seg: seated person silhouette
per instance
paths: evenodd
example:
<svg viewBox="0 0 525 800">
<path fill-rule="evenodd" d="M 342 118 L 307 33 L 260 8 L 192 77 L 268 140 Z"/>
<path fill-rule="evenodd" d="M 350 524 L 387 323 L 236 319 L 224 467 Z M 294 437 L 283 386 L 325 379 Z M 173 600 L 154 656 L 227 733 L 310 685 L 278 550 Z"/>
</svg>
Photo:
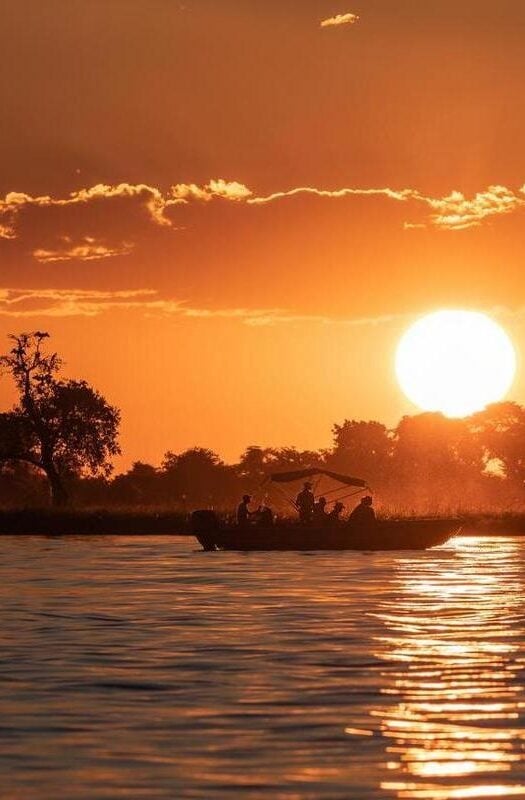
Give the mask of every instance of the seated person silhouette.
<svg viewBox="0 0 525 800">
<path fill-rule="evenodd" d="M 356 506 L 350 515 L 349 519 L 349 523 L 361 527 L 373 527 L 376 522 L 375 512 L 372 506 L 373 500 L 371 496 L 366 496 L 361 499 L 360 503 Z"/>
<path fill-rule="evenodd" d="M 329 525 L 335 525 L 341 522 L 340 516 L 344 508 L 344 504 L 341 502 L 336 502 L 331 512 L 327 516 Z"/>
<path fill-rule="evenodd" d="M 237 509 L 237 523 L 239 527 L 247 527 L 250 523 L 250 517 L 256 512 L 251 512 L 249 509 L 249 505 L 252 499 L 250 495 L 244 495 L 242 500 Z"/>
<path fill-rule="evenodd" d="M 314 506 L 313 513 L 313 518 L 314 524 L 322 525 L 326 523 L 328 515 L 326 509 L 327 501 L 325 497 L 320 497 Z"/>
<path fill-rule="evenodd" d="M 257 525 L 261 527 L 269 527 L 273 526 L 274 522 L 274 516 L 271 508 L 266 504 L 262 504 L 259 508 L 257 512 Z"/>
</svg>

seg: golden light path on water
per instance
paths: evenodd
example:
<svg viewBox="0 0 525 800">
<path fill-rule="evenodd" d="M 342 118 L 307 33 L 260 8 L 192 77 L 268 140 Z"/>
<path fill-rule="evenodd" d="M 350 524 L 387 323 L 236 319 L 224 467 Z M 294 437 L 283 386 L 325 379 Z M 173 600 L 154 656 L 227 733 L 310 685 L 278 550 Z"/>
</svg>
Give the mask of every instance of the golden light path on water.
<svg viewBox="0 0 525 800">
<path fill-rule="evenodd" d="M 2 537 L 0 543 L 0 798 L 23 800 L 236 800 L 454 800 L 525 797 L 525 610 L 524 583 L 525 539 L 508 537 L 479 539 L 459 538 L 436 550 L 414 553 L 200 553 L 190 541 L 164 537 Z"/>
<path fill-rule="evenodd" d="M 385 674 L 389 684 L 381 689 L 383 695 L 396 699 L 395 704 L 370 711 L 387 742 L 388 763 L 393 778 L 381 782 L 382 788 L 396 793 L 399 798 L 450 800 L 464 798 L 525 796 L 524 785 L 503 781 L 507 772 L 523 761 L 525 729 L 516 726 L 525 707 L 522 681 L 524 661 L 522 649 L 523 587 L 519 548 L 516 543 L 506 542 L 500 551 L 492 545 L 484 556 L 482 542 L 463 540 L 460 564 L 426 578 L 410 559 L 400 559 L 398 563 L 399 600 L 393 609 L 388 602 L 378 615 L 389 632 L 375 639 L 379 646 L 378 657 L 399 666 Z M 477 556 L 469 567 L 468 556 L 475 546 Z M 491 783 L 484 784 L 483 775 L 490 775 Z M 493 782 L 496 774 L 501 774 L 501 783 Z"/>
</svg>

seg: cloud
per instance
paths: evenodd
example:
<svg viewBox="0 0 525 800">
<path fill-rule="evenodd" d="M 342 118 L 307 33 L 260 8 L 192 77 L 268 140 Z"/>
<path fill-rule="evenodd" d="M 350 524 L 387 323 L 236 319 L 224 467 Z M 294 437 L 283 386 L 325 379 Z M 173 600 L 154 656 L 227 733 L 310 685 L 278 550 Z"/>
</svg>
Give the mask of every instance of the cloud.
<svg viewBox="0 0 525 800">
<path fill-rule="evenodd" d="M 150 241 L 151 230 L 165 230 L 171 234 L 184 227 L 178 224 L 189 206 L 193 206 L 197 214 L 199 206 L 211 203 L 227 203 L 239 206 L 260 206 L 300 198 L 315 198 L 340 201 L 353 198 L 382 198 L 405 205 L 406 211 L 404 227 L 407 232 L 425 227 L 445 231 L 462 231 L 478 227 L 499 217 L 523 210 L 525 206 L 525 185 L 516 191 L 501 185 L 493 185 L 469 198 L 456 189 L 441 197 L 428 196 L 413 188 L 369 187 L 345 187 L 330 189 L 314 186 L 300 186 L 259 195 L 243 183 L 216 178 L 203 185 L 192 183 L 173 184 L 165 190 L 143 183 L 98 184 L 76 190 L 63 198 L 44 194 L 33 196 L 23 192 L 10 191 L 0 202 L 0 240 L 20 240 L 37 261 L 44 263 L 75 260 L 88 261 L 128 255 L 139 241 Z"/>
<path fill-rule="evenodd" d="M 11 239 L 15 238 L 15 233 L 12 226 L 8 224 L 4 224 L 0 223 L 0 239 Z"/>
<path fill-rule="evenodd" d="M 42 263 L 75 260 L 88 261 L 117 256 L 123 256 L 128 255 L 132 252 L 134 245 L 128 242 L 124 242 L 120 245 L 114 246 L 109 246 L 89 236 L 84 237 L 80 242 L 73 243 L 70 237 L 65 236 L 60 238 L 62 239 L 62 245 L 55 249 L 49 249 L 39 248 L 34 250 L 32 254 L 36 260 Z"/>
<path fill-rule="evenodd" d="M 431 214 L 430 220 L 436 227 L 446 230 L 463 230 L 474 227 L 479 227 L 487 218 L 497 216 L 506 215 L 520 209 L 525 206 L 525 199 L 507 188 L 499 185 L 488 186 L 486 191 L 480 192 L 470 199 L 466 198 L 461 192 L 454 191 L 444 198 L 422 198 L 435 213 Z M 524 192 L 525 186 L 519 191 Z"/>
<path fill-rule="evenodd" d="M 198 200 L 207 202 L 215 198 L 237 201 L 245 200 L 252 195 L 251 190 L 241 183 L 234 181 L 226 181 L 222 179 L 212 180 L 202 188 L 195 184 L 177 184 L 171 187 L 170 194 L 170 199 L 166 200 L 169 205 L 170 200 L 188 202 L 191 200 Z"/>
<path fill-rule="evenodd" d="M 320 22 L 320 26 L 321 28 L 345 25 L 352 25 L 359 21 L 359 16 L 353 13 L 349 13 L 339 14 L 329 18 L 325 19 Z"/>
<path fill-rule="evenodd" d="M 521 187 L 519 195 L 504 186 L 493 185 L 469 198 L 457 190 L 443 197 L 435 197 L 427 196 L 414 189 L 368 188 L 345 188 L 334 190 L 327 190 L 314 187 L 299 187 L 284 191 L 278 191 L 266 196 L 249 196 L 245 202 L 254 205 L 260 205 L 300 195 L 309 195 L 325 198 L 337 199 L 354 196 L 383 196 L 393 200 L 413 203 L 430 210 L 426 222 L 407 220 L 404 224 L 405 230 L 420 229 L 430 226 L 441 230 L 458 231 L 480 226 L 489 218 L 508 214 L 525 208 L 525 195 L 525 186 Z"/>
<path fill-rule="evenodd" d="M 157 290 L 147 288 L 143 289 L 125 290 L 50 289 L 32 288 L 28 289 L 0 288 L 0 316 L 13 318 L 50 317 L 94 317 L 113 310 L 138 311 L 150 315 L 174 316 L 196 319 L 207 319 L 218 318 L 245 321 L 269 317 L 283 313 L 282 309 L 259 309 L 239 308 L 211 309 L 188 306 L 184 301 L 160 297 Z"/>
<path fill-rule="evenodd" d="M 194 184 L 175 184 L 165 194 L 158 188 L 142 183 L 138 184 L 122 183 L 116 185 L 100 184 L 77 190 L 64 197 L 53 197 L 49 195 L 32 196 L 26 193 L 14 191 L 8 193 L 0 202 L 0 238 L 9 239 L 17 238 L 20 218 L 31 211 L 87 209 L 123 202 L 129 210 L 129 204 L 138 204 L 148 221 L 160 227 L 173 228 L 173 220 L 165 214 L 171 207 L 195 201 L 207 202 L 214 199 L 219 199 L 238 202 L 247 199 L 252 192 L 241 183 L 218 178 L 210 180 L 208 184 L 201 186 Z"/>
<path fill-rule="evenodd" d="M 47 317 L 69 317 L 96 316 L 115 307 L 134 308 L 148 302 L 148 298 L 157 295 L 156 291 L 151 289 L 106 291 L 102 290 L 68 289 L 45 289 L 31 288 L 27 289 L 3 288 L 0 292 L 0 316 L 16 318 Z"/>
<path fill-rule="evenodd" d="M 0 202 L 0 217 L 3 221 L 4 238 L 14 238 L 16 234 L 16 223 L 19 216 L 24 210 L 32 208 L 62 208 L 70 206 L 82 206 L 116 199 L 123 200 L 131 200 L 136 199 L 144 208 L 151 221 L 162 226 L 170 226 L 171 222 L 164 215 L 166 201 L 159 189 L 145 184 L 136 184 L 122 183 L 117 185 L 98 184 L 72 192 L 66 198 L 55 198 L 49 195 L 34 196 L 24 193 L 13 191 L 8 193 Z"/>
<path fill-rule="evenodd" d="M 401 315 L 387 314 L 374 317 L 333 317 L 322 315 L 314 315 L 294 313 L 289 311 L 270 310 L 266 312 L 262 311 L 245 318 L 243 322 L 252 327 L 270 327 L 280 325 L 298 324 L 302 323 L 307 324 L 315 324 L 325 326 L 357 327 L 368 326 L 374 326 L 396 322 L 407 315 Z"/>
<path fill-rule="evenodd" d="M 114 290 L 60 289 L 30 289 L 0 288 L 0 316 L 14 319 L 80 317 L 95 317 L 114 310 L 139 312 L 147 316 L 160 316 L 196 320 L 232 320 L 254 327 L 267 327 L 294 324 L 336 325 L 349 327 L 384 324 L 399 320 L 401 315 L 383 315 L 375 317 L 350 318 L 303 314 L 280 308 L 207 308 L 190 306 L 185 301 L 161 297 L 155 289 Z"/>
<path fill-rule="evenodd" d="M 327 190 L 314 187 L 299 187 L 289 190 L 276 192 L 267 196 L 251 197 L 247 199 L 247 204 L 259 205 L 269 203 L 273 201 L 300 195 L 313 195 L 318 197 L 327 198 L 338 199 L 350 196 L 383 196 L 397 200 L 407 200 L 414 196 L 414 191 L 409 189 L 401 190 L 395 190 L 387 188 L 345 188 L 334 190 Z"/>
<path fill-rule="evenodd" d="M 426 229 L 427 227 L 428 226 L 424 223 L 420 223 L 404 222 L 403 226 L 405 230 Z"/>
</svg>

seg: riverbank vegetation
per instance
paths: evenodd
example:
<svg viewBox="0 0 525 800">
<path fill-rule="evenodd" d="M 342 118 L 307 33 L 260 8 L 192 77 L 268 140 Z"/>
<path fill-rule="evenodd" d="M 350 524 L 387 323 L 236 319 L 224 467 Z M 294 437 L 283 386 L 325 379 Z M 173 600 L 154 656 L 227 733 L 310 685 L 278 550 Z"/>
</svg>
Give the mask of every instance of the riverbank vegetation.
<svg viewBox="0 0 525 800">
<path fill-rule="evenodd" d="M 53 504 L 75 510 L 104 509 L 109 512 L 125 509 L 132 514 L 175 513 L 183 516 L 195 508 L 233 509 L 246 491 L 254 495 L 255 503 L 267 499 L 278 513 L 291 513 L 291 504 L 265 482 L 271 473 L 314 467 L 318 467 L 363 478 L 370 486 L 378 512 L 388 516 L 503 514 L 525 511 L 525 408 L 514 402 L 501 402 L 463 419 L 449 419 L 436 412 L 403 417 L 393 430 L 378 421 L 347 419 L 333 425 L 331 446 L 315 451 L 250 444 L 235 463 L 225 463 L 216 452 L 199 446 L 178 453 L 168 449 L 159 465 L 137 461 L 125 472 L 113 475 L 112 458 L 120 452 L 118 444 L 119 411 L 84 381 L 61 381 L 59 356 L 42 352 L 47 334 L 39 332 L 13 337 L 13 348 L 0 362 L 18 388 L 19 400 L 14 409 L 0 414 L 0 509 L 40 509 Z"/>
<path fill-rule="evenodd" d="M 84 535 L 102 536 L 111 535 L 192 535 L 190 520 L 190 514 L 177 511 L 164 510 L 118 509 L 78 509 L 74 510 L 33 508 L 35 509 L 0 509 L 0 535 L 41 535 L 45 536 Z M 459 520 L 451 517 L 451 525 L 457 528 L 459 521 L 462 525 L 461 534 L 470 536 L 525 535 L 525 513 L 489 514 L 464 513 Z M 285 522 L 297 521 L 296 517 L 283 516 L 280 521 Z M 232 515 L 226 513 L 218 515 L 232 522 Z M 398 514 L 392 517 L 402 519 Z M 448 515 L 439 515 L 445 519 Z"/>
<path fill-rule="evenodd" d="M 64 479 L 75 508 L 134 509 L 165 509 L 185 513 L 195 508 L 233 509 L 242 493 L 251 492 L 256 502 L 266 495 L 276 510 L 290 513 L 291 507 L 282 496 L 265 485 L 265 479 L 273 472 L 317 466 L 363 478 L 370 484 L 378 510 L 388 515 L 457 514 L 520 511 L 524 508 L 525 448 L 525 409 L 513 403 L 499 403 L 472 417 L 460 420 L 447 419 L 438 414 L 425 414 L 403 418 L 395 429 L 389 430 L 378 422 L 348 420 L 335 427 L 332 448 L 313 452 L 286 448 L 248 447 L 236 464 L 225 464 L 216 453 L 204 448 L 193 448 L 180 453 L 168 451 L 159 466 L 136 461 L 128 471 L 112 476 L 104 475 L 68 474 Z M 48 484 L 41 472 L 26 462 L 4 463 L 0 476 L 0 507 L 43 507 L 49 503 Z"/>
</svg>

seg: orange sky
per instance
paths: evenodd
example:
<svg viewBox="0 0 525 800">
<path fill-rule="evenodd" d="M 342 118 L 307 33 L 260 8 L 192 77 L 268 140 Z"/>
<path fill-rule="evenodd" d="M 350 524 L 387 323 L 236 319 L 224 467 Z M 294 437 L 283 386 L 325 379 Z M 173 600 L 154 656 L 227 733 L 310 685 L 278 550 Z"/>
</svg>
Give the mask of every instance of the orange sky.
<svg viewBox="0 0 525 800">
<path fill-rule="evenodd" d="M 0 199 L 0 335 L 37 328 L 48 330 L 67 361 L 67 373 L 91 380 L 123 413 L 123 465 L 139 458 L 158 463 L 164 451 L 201 443 L 232 459 L 248 444 L 318 447 L 329 444 L 331 424 L 346 417 L 378 418 L 390 424 L 413 409 L 394 383 L 392 357 L 398 337 L 414 316 L 444 306 L 492 311 L 520 348 L 525 322 L 525 172 L 523 83 L 525 76 L 525 6 L 522 1 L 370 0 L 346 4 L 322 0 L 67 0 L 18 0 L 4 9 L 0 40 L 3 55 Z M 525 403 L 525 383 L 519 375 L 511 396 Z M 0 406 L 13 399 L 7 380 L 0 381 Z M 346 23 L 321 26 L 322 21 L 349 14 Z"/>
</svg>

